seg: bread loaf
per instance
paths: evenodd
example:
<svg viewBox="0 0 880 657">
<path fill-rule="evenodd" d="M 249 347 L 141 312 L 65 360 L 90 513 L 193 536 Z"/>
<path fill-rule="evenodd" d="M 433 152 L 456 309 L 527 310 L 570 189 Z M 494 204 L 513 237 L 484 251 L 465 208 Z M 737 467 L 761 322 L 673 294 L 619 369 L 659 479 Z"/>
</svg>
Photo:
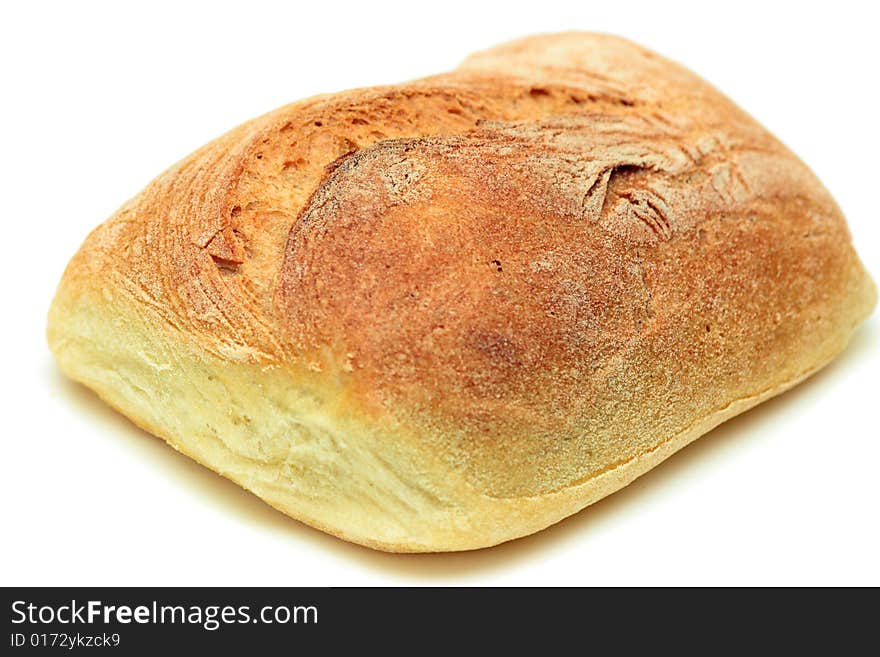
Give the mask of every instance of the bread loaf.
<svg viewBox="0 0 880 657">
<path fill-rule="evenodd" d="M 842 213 L 814 174 L 756 121 L 695 74 L 631 42 L 611 36 L 569 33 L 527 38 L 470 56 L 456 71 L 403 84 L 319 96 L 280 108 L 233 129 L 164 172 L 91 234 L 68 265 L 49 313 L 48 341 L 61 368 L 142 427 L 296 519 L 350 541 L 388 551 L 449 551 L 485 547 L 535 532 L 619 489 L 716 425 L 801 381 L 834 358 L 875 304 L 876 291 L 854 251 Z"/>
</svg>

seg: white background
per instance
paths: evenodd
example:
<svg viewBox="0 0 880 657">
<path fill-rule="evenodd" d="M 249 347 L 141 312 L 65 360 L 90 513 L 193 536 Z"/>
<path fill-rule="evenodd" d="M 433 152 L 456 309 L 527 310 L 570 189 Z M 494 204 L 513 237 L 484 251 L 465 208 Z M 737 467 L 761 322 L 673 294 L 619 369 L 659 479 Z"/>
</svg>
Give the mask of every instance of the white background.
<svg viewBox="0 0 880 657">
<path fill-rule="evenodd" d="M 164 168 L 228 128 L 274 107 L 316 93 L 398 81 L 448 70 L 473 50 L 533 32 L 584 29 L 623 34 L 683 63 L 720 87 L 790 145 L 822 178 L 847 214 L 857 247 L 876 281 L 880 273 L 877 17 L 869 15 L 872 3 L 716 3 L 541 1 L 527 3 L 438 2 L 264 3 L 251 1 L 232 4 L 90 3 L 3 3 L 0 13 L 0 141 L 3 377 L 0 585 L 188 585 L 545 584 L 880 584 L 878 381 L 880 334 L 875 314 L 836 363 L 794 390 L 722 426 L 618 494 L 538 535 L 488 550 L 452 555 L 389 555 L 350 545 L 290 520 L 231 483 L 181 456 L 100 403 L 89 391 L 64 379 L 54 366 L 43 337 L 46 310 L 63 268 L 86 234 Z"/>
</svg>

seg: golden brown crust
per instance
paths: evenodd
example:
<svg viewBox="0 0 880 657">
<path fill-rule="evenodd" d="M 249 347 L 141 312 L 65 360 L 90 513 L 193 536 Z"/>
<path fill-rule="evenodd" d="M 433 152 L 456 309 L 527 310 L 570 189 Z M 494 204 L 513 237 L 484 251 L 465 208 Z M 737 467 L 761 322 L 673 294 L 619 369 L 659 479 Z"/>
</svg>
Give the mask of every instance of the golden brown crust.
<svg viewBox="0 0 880 657">
<path fill-rule="evenodd" d="M 414 497 L 460 528 L 437 530 L 433 538 L 389 539 L 348 530 L 338 510 L 319 518 L 301 502 L 279 501 L 243 475 L 233 477 L 288 513 L 353 540 L 394 549 L 458 549 L 485 545 L 536 530 L 597 499 L 595 490 L 577 493 L 590 481 L 661 452 L 674 435 L 693 439 L 740 401 L 777 391 L 830 359 L 873 306 L 876 294 L 851 245 L 844 218 L 816 177 L 774 137 L 709 85 L 682 68 L 630 42 L 602 35 L 565 34 L 529 38 L 472 56 L 456 72 L 405 84 L 317 97 L 276 110 L 223 135 L 162 175 L 91 235 L 65 272 L 50 322 L 50 341 L 67 371 L 114 399 L 99 378 L 60 352 L 76 342 L 63 322 L 75 316 L 90 324 L 83 307 L 118 306 L 165 335 L 171 351 L 201 354 L 219 367 L 279 369 L 291 386 L 345 400 L 330 414 L 324 401 L 314 409 L 363 439 L 365 464 L 388 449 L 387 470 Z M 191 453 L 165 420 L 142 420 L 151 430 Z M 485 518 L 517 515 L 511 503 L 524 510 L 507 530 L 487 531 Z M 407 510 L 383 510 L 399 522 L 405 535 Z M 120 410 L 137 417 L 136 402 L 117 400 Z"/>
</svg>

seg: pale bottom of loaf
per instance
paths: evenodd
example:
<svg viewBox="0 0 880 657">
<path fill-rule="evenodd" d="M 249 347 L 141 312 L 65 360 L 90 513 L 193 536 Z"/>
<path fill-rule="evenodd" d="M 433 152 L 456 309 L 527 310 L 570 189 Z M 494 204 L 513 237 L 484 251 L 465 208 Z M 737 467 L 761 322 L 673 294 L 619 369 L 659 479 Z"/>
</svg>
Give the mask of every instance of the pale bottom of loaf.
<svg viewBox="0 0 880 657">
<path fill-rule="evenodd" d="M 417 442 L 386 433 L 392 430 L 363 421 L 356 408 L 346 407 L 336 390 L 298 378 L 288 369 L 238 363 L 168 345 L 168 331 L 140 312 L 112 312 L 106 304 L 87 308 L 82 303 L 64 313 L 64 334 L 48 336 L 64 373 L 87 386 L 139 426 L 167 441 L 172 447 L 249 490 L 288 516 L 352 542 L 391 552 L 437 552 L 483 548 L 530 534 L 557 522 L 621 488 L 724 421 L 789 388 L 821 368 L 845 347 L 855 326 L 828 338 L 820 352 L 804 357 L 803 363 L 813 363 L 798 375 L 728 404 L 647 452 L 559 490 L 532 497 L 499 498 L 483 495 L 418 449 Z"/>
</svg>

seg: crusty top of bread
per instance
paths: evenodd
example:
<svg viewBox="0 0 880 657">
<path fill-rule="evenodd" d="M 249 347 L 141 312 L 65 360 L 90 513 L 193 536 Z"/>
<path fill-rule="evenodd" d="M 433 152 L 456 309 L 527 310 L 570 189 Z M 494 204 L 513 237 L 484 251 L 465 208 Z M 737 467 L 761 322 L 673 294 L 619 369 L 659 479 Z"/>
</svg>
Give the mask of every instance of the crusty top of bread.
<svg viewBox="0 0 880 657">
<path fill-rule="evenodd" d="M 68 286 L 97 289 L 109 280 L 156 315 L 182 341 L 222 359 L 288 369 L 336 387 L 361 417 L 393 425 L 486 495 L 503 498 L 544 495 L 609 470 L 738 399 L 763 392 L 808 370 L 830 336 L 847 333 L 873 303 L 873 288 L 851 246 L 841 211 L 814 175 L 773 136 L 718 91 L 682 67 L 622 38 L 576 33 L 528 38 L 471 56 L 454 72 L 403 84 L 320 96 L 284 107 L 241 125 L 169 169 L 91 235 L 66 272 Z"/>
</svg>

